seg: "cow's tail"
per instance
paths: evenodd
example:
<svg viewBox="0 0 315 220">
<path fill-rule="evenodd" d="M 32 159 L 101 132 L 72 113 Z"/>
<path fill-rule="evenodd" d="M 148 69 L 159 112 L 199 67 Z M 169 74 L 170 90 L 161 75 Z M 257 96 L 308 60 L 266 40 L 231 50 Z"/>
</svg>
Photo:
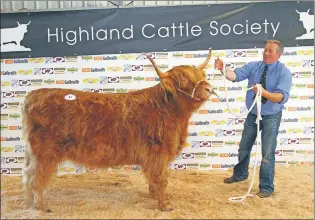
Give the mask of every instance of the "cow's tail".
<svg viewBox="0 0 315 220">
<path fill-rule="evenodd" d="M 36 161 L 32 161 L 32 157 L 34 159 L 29 141 L 29 137 L 28 126 L 29 125 L 28 120 L 28 113 L 26 104 L 27 102 L 27 97 L 26 97 L 22 107 L 22 131 L 24 139 L 25 144 L 24 147 L 24 152 L 25 158 L 23 174 L 22 183 L 23 184 L 24 196 L 26 204 L 30 204 L 33 202 L 34 198 L 34 193 L 31 186 L 31 182 L 33 177 L 34 169 L 34 164 L 32 164 Z"/>
</svg>

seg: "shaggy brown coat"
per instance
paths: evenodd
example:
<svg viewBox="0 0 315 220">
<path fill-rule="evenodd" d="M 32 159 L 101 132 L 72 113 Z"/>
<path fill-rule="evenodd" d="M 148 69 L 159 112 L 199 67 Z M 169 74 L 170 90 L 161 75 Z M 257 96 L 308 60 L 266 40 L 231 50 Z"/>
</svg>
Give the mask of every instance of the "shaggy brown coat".
<svg viewBox="0 0 315 220">
<path fill-rule="evenodd" d="M 208 99 L 212 92 L 211 86 L 206 80 L 203 69 L 209 61 L 211 54 L 211 49 L 206 61 L 197 67 L 187 65 L 174 67 L 165 73 L 161 72 L 152 58 L 147 56 L 153 65 L 161 79 L 160 83 L 152 87 L 124 94 L 105 94 L 79 91 L 70 89 L 46 88 L 31 91 L 25 100 L 23 107 L 23 131 L 26 142 L 25 156 L 26 160 L 23 179 L 25 196 L 28 203 L 34 203 L 37 209 L 50 212 L 43 196 L 43 192 L 52 174 L 56 172 L 57 165 L 66 160 L 72 161 L 91 168 L 102 168 L 115 165 L 138 164 L 142 166 L 145 175 L 149 182 L 149 193 L 158 200 L 160 210 L 172 210 L 166 192 L 166 188 L 168 176 L 168 164 L 175 159 L 184 146 L 187 135 L 188 122 L 192 114 Z M 74 100 L 64 99 L 69 94 L 76 96 Z"/>
</svg>

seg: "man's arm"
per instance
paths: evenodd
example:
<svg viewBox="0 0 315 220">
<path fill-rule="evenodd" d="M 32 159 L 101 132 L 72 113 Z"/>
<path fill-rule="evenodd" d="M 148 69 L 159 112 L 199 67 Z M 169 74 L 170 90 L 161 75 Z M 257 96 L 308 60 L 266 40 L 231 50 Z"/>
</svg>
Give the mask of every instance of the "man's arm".
<svg viewBox="0 0 315 220">
<path fill-rule="evenodd" d="M 226 74 L 225 73 L 226 79 L 228 79 L 230 81 L 235 81 L 236 77 L 236 73 L 235 75 L 234 71 L 227 69 L 225 70 Z M 222 69 L 221 72 L 223 74 L 224 74 Z"/>
<path fill-rule="evenodd" d="M 233 82 L 239 82 L 245 80 L 249 78 L 254 67 L 255 69 L 256 64 L 255 62 L 251 62 L 246 64 L 242 67 L 240 68 L 235 68 L 234 71 L 227 69 L 225 71 L 226 79 L 227 79 Z M 224 66 L 223 62 L 221 59 L 217 58 L 215 61 L 215 65 L 216 69 L 220 70 L 222 74 L 224 74 L 223 69 L 224 69 L 223 65 Z"/>
<path fill-rule="evenodd" d="M 273 102 L 277 103 L 284 104 L 288 101 L 290 93 L 290 89 L 292 84 L 292 76 L 291 72 L 287 69 L 286 68 L 282 76 L 280 77 L 279 82 L 274 92 L 269 92 L 263 88 L 262 89 L 262 96 Z M 253 90 L 256 94 L 257 90 L 257 88 L 258 87 L 254 86 Z"/>
<path fill-rule="evenodd" d="M 278 92 L 273 93 L 266 91 L 268 90 L 263 89 L 262 94 L 262 96 L 271 101 L 276 103 L 280 103 L 283 99 L 283 97 L 284 97 L 282 93 L 276 93 Z"/>
</svg>

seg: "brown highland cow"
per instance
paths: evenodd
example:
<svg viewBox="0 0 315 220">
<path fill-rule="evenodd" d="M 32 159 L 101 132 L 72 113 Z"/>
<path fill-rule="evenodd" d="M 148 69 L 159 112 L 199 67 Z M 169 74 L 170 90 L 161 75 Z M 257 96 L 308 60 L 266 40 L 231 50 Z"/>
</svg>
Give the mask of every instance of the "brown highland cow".
<svg viewBox="0 0 315 220">
<path fill-rule="evenodd" d="M 51 211 L 44 199 L 43 192 L 51 177 L 57 170 L 57 165 L 67 160 L 92 168 L 103 168 L 118 165 L 137 164 L 143 166 L 143 171 L 149 183 L 149 193 L 158 200 L 159 208 L 164 211 L 172 210 L 166 191 L 168 179 L 168 166 L 176 157 L 185 145 L 185 140 L 188 134 L 188 122 L 193 112 L 197 110 L 210 96 L 213 92 L 211 86 L 206 80 L 206 75 L 203 69 L 207 66 L 211 56 L 210 48 L 207 59 L 198 67 L 187 65 L 176 66 L 164 73 L 160 71 L 154 60 L 148 54 L 147 56 L 160 78 L 160 83 L 152 87 L 123 94 L 105 94 L 79 91 L 70 89 L 44 88 L 31 91 L 25 100 L 23 107 L 23 131 L 26 142 L 25 155 L 25 166 L 23 178 L 25 197 L 28 204 L 34 203 L 37 209 L 47 212 Z M 66 99 L 66 95 L 72 95 L 72 99 Z"/>
</svg>

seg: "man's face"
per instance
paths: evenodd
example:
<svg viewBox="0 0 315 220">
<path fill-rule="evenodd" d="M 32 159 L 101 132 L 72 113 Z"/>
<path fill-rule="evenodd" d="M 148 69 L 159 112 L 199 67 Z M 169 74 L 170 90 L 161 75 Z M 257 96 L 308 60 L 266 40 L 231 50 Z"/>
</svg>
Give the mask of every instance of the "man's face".
<svg viewBox="0 0 315 220">
<path fill-rule="evenodd" d="M 278 52 L 278 45 L 275 43 L 267 43 L 265 46 L 264 52 L 263 55 L 263 60 L 266 64 L 270 64 L 276 61 L 280 58 L 281 54 L 281 52 Z"/>
</svg>

